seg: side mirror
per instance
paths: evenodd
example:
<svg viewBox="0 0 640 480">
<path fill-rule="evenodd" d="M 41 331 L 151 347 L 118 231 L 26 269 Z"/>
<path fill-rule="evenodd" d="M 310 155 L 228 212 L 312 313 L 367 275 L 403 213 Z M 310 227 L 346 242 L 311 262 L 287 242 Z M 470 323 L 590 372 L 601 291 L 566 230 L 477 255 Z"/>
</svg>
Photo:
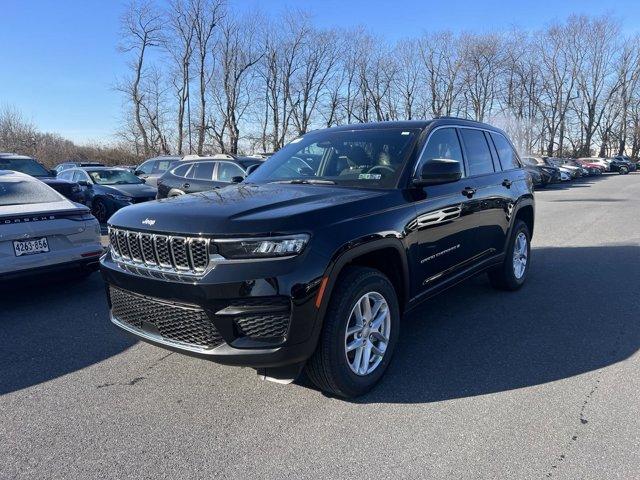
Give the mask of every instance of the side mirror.
<svg viewBox="0 0 640 480">
<path fill-rule="evenodd" d="M 50 170 L 49 172 L 52 177 L 56 177 L 58 174 L 58 172 L 54 169 Z"/>
<path fill-rule="evenodd" d="M 146 179 L 144 178 L 139 178 L 139 179 L 142 183 L 146 183 Z"/>
<path fill-rule="evenodd" d="M 244 179 L 246 177 L 240 176 L 235 176 L 231 178 L 232 183 L 241 183 Z"/>
<path fill-rule="evenodd" d="M 142 170 L 136 169 L 133 173 L 137 176 L 138 176 L 144 173 Z"/>
<path fill-rule="evenodd" d="M 91 188 L 92 186 L 92 185 L 89 181 L 85 180 L 79 180 L 77 183 L 81 186 Z"/>
<path fill-rule="evenodd" d="M 419 177 L 413 179 L 412 184 L 419 187 L 450 183 L 460 180 L 463 174 L 462 164 L 458 160 L 436 158 L 428 160 L 423 164 Z"/>
</svg>

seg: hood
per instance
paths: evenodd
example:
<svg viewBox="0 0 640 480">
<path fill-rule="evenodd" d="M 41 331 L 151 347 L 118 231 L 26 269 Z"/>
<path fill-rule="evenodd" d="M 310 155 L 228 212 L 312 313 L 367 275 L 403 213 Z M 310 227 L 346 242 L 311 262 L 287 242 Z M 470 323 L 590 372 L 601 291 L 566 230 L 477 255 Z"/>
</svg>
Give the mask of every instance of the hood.
<svg viewBox="0 0 640 480">
<path fill-rule="evenodd" d="M 109 193 L 119 195 L 124 195 L 136 198 L 144 198 L 155 197 L 156 193 L 156 189 L 143 183 L 141 184 L 110 185 L 94 185 L 94 188 L 97 187 L 105 193 Z"/>
<path fill-rule="evenodd" d="M 398 190 L 370 190 L 320 185 L 301 185 L 272 183 L 259 185 L 253 184 L 236 184 L 220 189 L 137 204 L 118 211 L 111 217 L 109 223 L 119 227 L 170 233 L 197 234 L 204 233 L 222 235 L 291 233 L 309 231 L 323 225 L 327 225 L 391 207 L 399 203 L 401 194 Z"/>
</svg>

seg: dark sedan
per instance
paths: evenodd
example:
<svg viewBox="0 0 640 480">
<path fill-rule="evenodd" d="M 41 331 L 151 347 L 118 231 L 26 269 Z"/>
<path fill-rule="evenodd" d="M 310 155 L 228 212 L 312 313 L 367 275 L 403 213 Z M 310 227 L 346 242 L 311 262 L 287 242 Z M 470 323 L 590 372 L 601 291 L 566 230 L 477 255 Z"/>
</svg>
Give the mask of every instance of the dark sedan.
<svg viewBox="0 0 640 480">
<path fill-rule="evenodd" d="M 105 223 L 111 215 L 122 207 L 155 199 L 156 195 L 156 189 L 145 184 L 144 180 L 139 178 L 127 169 L 108 167 L 95 167 L 93 168 L 76 168 L 63 171 L 60 176 L 66 178 L 70 178 L 80 184 L 84 194 L 84 203 L 91 208 L 92 213 L 101 223 Z"/>
<path fill-rule="evenodd" d="M 205 157 L 195 160 L 183 161 L 163 175 L 158 181 L 158 199 L 205 191 L 225 186 L 235 182 L 239 182 L 256 168 L 264 162 L 260 159 L 248 157 L 241 157 L 225 159 L 219 159 L 215 157 Z"/>
<path fill-rule="evenodd" d="M 83 198 L 80 186 L 76 183 L 65 179 L 57 178 L 53 172 L 47 169 L 40 163 L 31 157 L 8 153 L 0 153 L 0 170 L 10 170 L 26 174 L 36 178 L 49 186 L 70 200 L 81 203 Z"/>
<path fill-rule="evenodd" d="M 523 157 L 524 168 L 530 173 L 534 182 L 534 186 L 539 187 L 543 187 L 551 183 L 557 183 L 561 181 L 560 170 L 554 166 L 544 164 L 543 160 L 535 157 Z"/>
</svg>

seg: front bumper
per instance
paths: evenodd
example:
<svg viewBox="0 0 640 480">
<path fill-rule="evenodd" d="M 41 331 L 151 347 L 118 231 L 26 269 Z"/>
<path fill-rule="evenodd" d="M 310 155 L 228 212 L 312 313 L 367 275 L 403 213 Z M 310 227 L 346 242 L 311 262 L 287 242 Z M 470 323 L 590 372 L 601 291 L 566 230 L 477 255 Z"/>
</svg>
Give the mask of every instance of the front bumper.
<svg viewBox="0 0 640 480">
<path fill-rule="evenodd" d="M 275 368 L 304 362 L 315 350 L 321 324 L 315 302 L 324 266 L 322 260 L 307 251 L 303 269 L 299 264 L 304 259 L 298 258 L 276 261 L 219 265 L 202 278 L 185 281 L 155 273 L 145 274 L 141 270 L 135 271 L 119 263 L 108 252 L 101 260 L 101 271 L 106 282 L 111 321 L 120 328 L 146 342 L 175 351 L 224 364 L 257 368 Z"/>
</svg>

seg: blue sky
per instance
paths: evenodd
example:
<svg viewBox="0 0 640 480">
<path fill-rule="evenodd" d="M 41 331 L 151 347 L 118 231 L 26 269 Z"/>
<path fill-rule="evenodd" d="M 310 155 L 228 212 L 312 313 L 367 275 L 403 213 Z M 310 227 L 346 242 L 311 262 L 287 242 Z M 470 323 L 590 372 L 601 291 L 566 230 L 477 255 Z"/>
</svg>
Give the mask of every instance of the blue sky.
<svg viewBox="0 0 640 480">
<path fill-rule="evenodd" d="M 3 0 L 0 34 L 0 106 L 9 105 L 18 109 L 42 130 L 56 132 L 80 143 L 91 140 L 110 141 L 120 119 L 121 98 L 113 86 L 126 69 L 126 60 L 117 50 L 119 18 L 126 2 L 119 0 Z M 309 11 L 313 16 L 317 25 L 346 27 L 362 25 L 391 41 L 427 31 L 448 29 L 477 31 L 500 30 L 516 26 L 531 29 L 541 28 L 555 19 L 563 19 L 573 13 L 597 15 L 611 13 L 621 20 L 624 31 L 628 33 L 640 30 L 640 1 L 636 0 L 502 0 L 450 0 L 446 1 L 408 0 L 383 1 L 369 0 L 228 0 L 233 8 L 277 13 L 291 6 Z"/>
</svg>

